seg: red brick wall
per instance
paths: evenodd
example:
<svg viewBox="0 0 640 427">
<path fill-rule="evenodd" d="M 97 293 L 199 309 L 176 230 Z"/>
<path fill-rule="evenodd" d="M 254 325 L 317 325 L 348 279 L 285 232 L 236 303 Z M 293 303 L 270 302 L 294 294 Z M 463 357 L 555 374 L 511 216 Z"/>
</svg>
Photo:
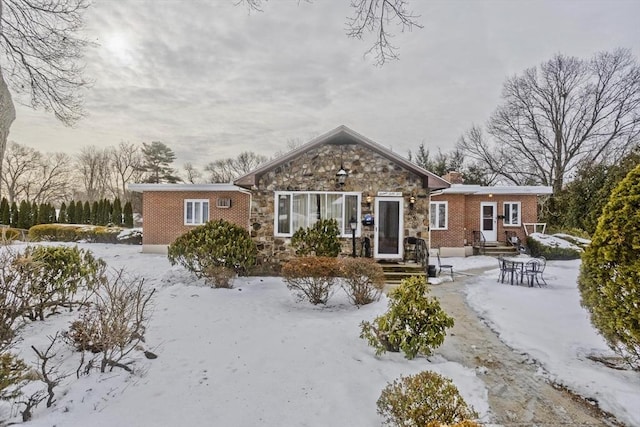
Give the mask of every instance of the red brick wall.
<svg viewBox="0 0 640 427">
<path fill-rule="evenodd" d="M 193 191 L 145 191 L 143 195 L 143 245 L 167 245 L 171 243 L 179 236 L 191 230 L 194 226 L 184 224 L 184 199 L 209 199 L 209 220 L 223 219 L 248 229 L 249 223 L 250 195 L 239 191 L 221 192 Z M 231 208 L 220 208 L 216 207 L 217 198 L 231 198 Z"/>
<path fill-rule="evenodd" d="M 532 223 L 537 222 L 537 195 L 495 195 L 491 198 L 487 195 L 472 195 L 442 194 L 432 197 L 432 201 L 448 201 L 448 230 L 431 230 L 431 247 L 462 247 L 466 243 L 471 244 L 473 240 L 473 231 L 480 231 L 480 208 L 481 202 L 495 202 L 497 207 L 497 215 L 503 215 L 503 202 L 521 202 L 521 226 L 505 226 L 500 218 L 497 222 L 497 235 L 498 241 L 504 242 L 506 238 L 505 231 L 514 231 L 522 241 L 526 236 L 522 223 Z"/>
</svg>

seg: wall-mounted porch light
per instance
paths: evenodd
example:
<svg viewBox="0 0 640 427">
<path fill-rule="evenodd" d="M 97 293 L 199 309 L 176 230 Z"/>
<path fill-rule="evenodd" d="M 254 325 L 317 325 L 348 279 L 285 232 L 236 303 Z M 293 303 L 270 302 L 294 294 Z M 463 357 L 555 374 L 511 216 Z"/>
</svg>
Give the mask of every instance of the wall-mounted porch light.
<svg viewBox="0 0 640 427">
<path fill-rule="evenodd" d="M 345 170 L 343 165 L 341 164 L 340 168 L 336 174 L 336 178 L 337 184 L 342 187 L 345 183 L 346 179 L 348 175 L 347 171 Z"/>
<path fill-rule="evenodd" d="M 409 199 L 409 207 L 412 211 L 413 210 L 415 206 L 415 202 L 416 200 L 414 196 L 412 195 Z"/>
<path fill-rule="evenodd" d="M 368 208 L 371 208 L 372 201 L 372 197 L 371 195 L 367 195 L 366 198 L 366 203 Z"/>
</svg>

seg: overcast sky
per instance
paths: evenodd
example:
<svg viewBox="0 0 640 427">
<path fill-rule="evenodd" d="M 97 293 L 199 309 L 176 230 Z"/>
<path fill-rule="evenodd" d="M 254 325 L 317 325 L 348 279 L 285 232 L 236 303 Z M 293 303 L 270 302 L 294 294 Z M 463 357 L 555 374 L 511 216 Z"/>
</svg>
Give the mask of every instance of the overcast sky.
<svg viewBox="0 0 640 427">
<path fill-rule="evenodd" d="M 543 62 L 558 53 L 587 58 L 600 51 L 624 47 L 640 58 L 640 0 L 514 0 L 494 1 L 472 0 L 410 0 L 410 5 L 424 27 L 394 38 L 401 59 L 376 68 L 373 58 L 363 56 L 372 41 L 349 39 L 345 34 L 346 17 L 350 15 L 349 0 L 315 0 L 311 4 L 294 0 L 272 0 L 264 5 L 264 13 L 248 13 L 246 7 L 234 5 L 237 0 L 95 0 L 85 16 L 89 38 L 100 44 L 87 52 L 86 77 L 95 82 L 86 93 L 87 117 L 73 128 L 66 128 L 46 113 L 19 106 L 9 139 L 45 152 L 64 151 L 75 154 L 84 146 L 112 147 L 123 141 L 136 143 L 162 141 L 175 151 L 177 168 L 189 161 L 198 166 L 248 150 L 269 156 L 286 149 L 288 140 L 306 141 L 343 124 L 404 156 L 422 142 L 433 151 L 452 149 L 461 134 L 473 124 L 484 124 L 499 102 L 504 79 Z"/>
</svg>

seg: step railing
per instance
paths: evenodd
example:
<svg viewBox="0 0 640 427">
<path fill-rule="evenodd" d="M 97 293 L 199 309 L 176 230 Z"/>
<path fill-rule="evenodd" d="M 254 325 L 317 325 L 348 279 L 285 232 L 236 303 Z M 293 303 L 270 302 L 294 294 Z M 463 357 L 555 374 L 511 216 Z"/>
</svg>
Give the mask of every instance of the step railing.
<svg viewBox="0 0 640 427">
<path fill-rule="evenodd" d="M 483 255 L 485 251 L 486 244 L 486 240 L 482 231 L 473 231 L 473 247 L 478 248 L 480 254 Z"/>
</svg>

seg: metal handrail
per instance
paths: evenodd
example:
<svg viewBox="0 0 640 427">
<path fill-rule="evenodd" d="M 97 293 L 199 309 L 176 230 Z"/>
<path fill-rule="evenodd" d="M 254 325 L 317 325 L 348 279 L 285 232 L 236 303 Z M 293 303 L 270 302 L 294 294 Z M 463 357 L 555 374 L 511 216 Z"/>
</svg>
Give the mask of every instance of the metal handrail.
<svg viewBox="0 0 640 427">
<path fill-rule="evenodd" d="M 420 263 L 423 268 L 427 268 L 429 262 L 428 257 L 429 259 L 429 252 L 427 244 L 425 239 L 420 238 L 416 238 L 416 262 Z"/>
<path fill-rule="evenodd" d="M 482 231 L 473 231 L 473 245 L 474 247 L 478 247 L 479 249 L 480 254 L 483 255 L 485 251 L 486 241 L 486 240 Z"/>
</svg>

